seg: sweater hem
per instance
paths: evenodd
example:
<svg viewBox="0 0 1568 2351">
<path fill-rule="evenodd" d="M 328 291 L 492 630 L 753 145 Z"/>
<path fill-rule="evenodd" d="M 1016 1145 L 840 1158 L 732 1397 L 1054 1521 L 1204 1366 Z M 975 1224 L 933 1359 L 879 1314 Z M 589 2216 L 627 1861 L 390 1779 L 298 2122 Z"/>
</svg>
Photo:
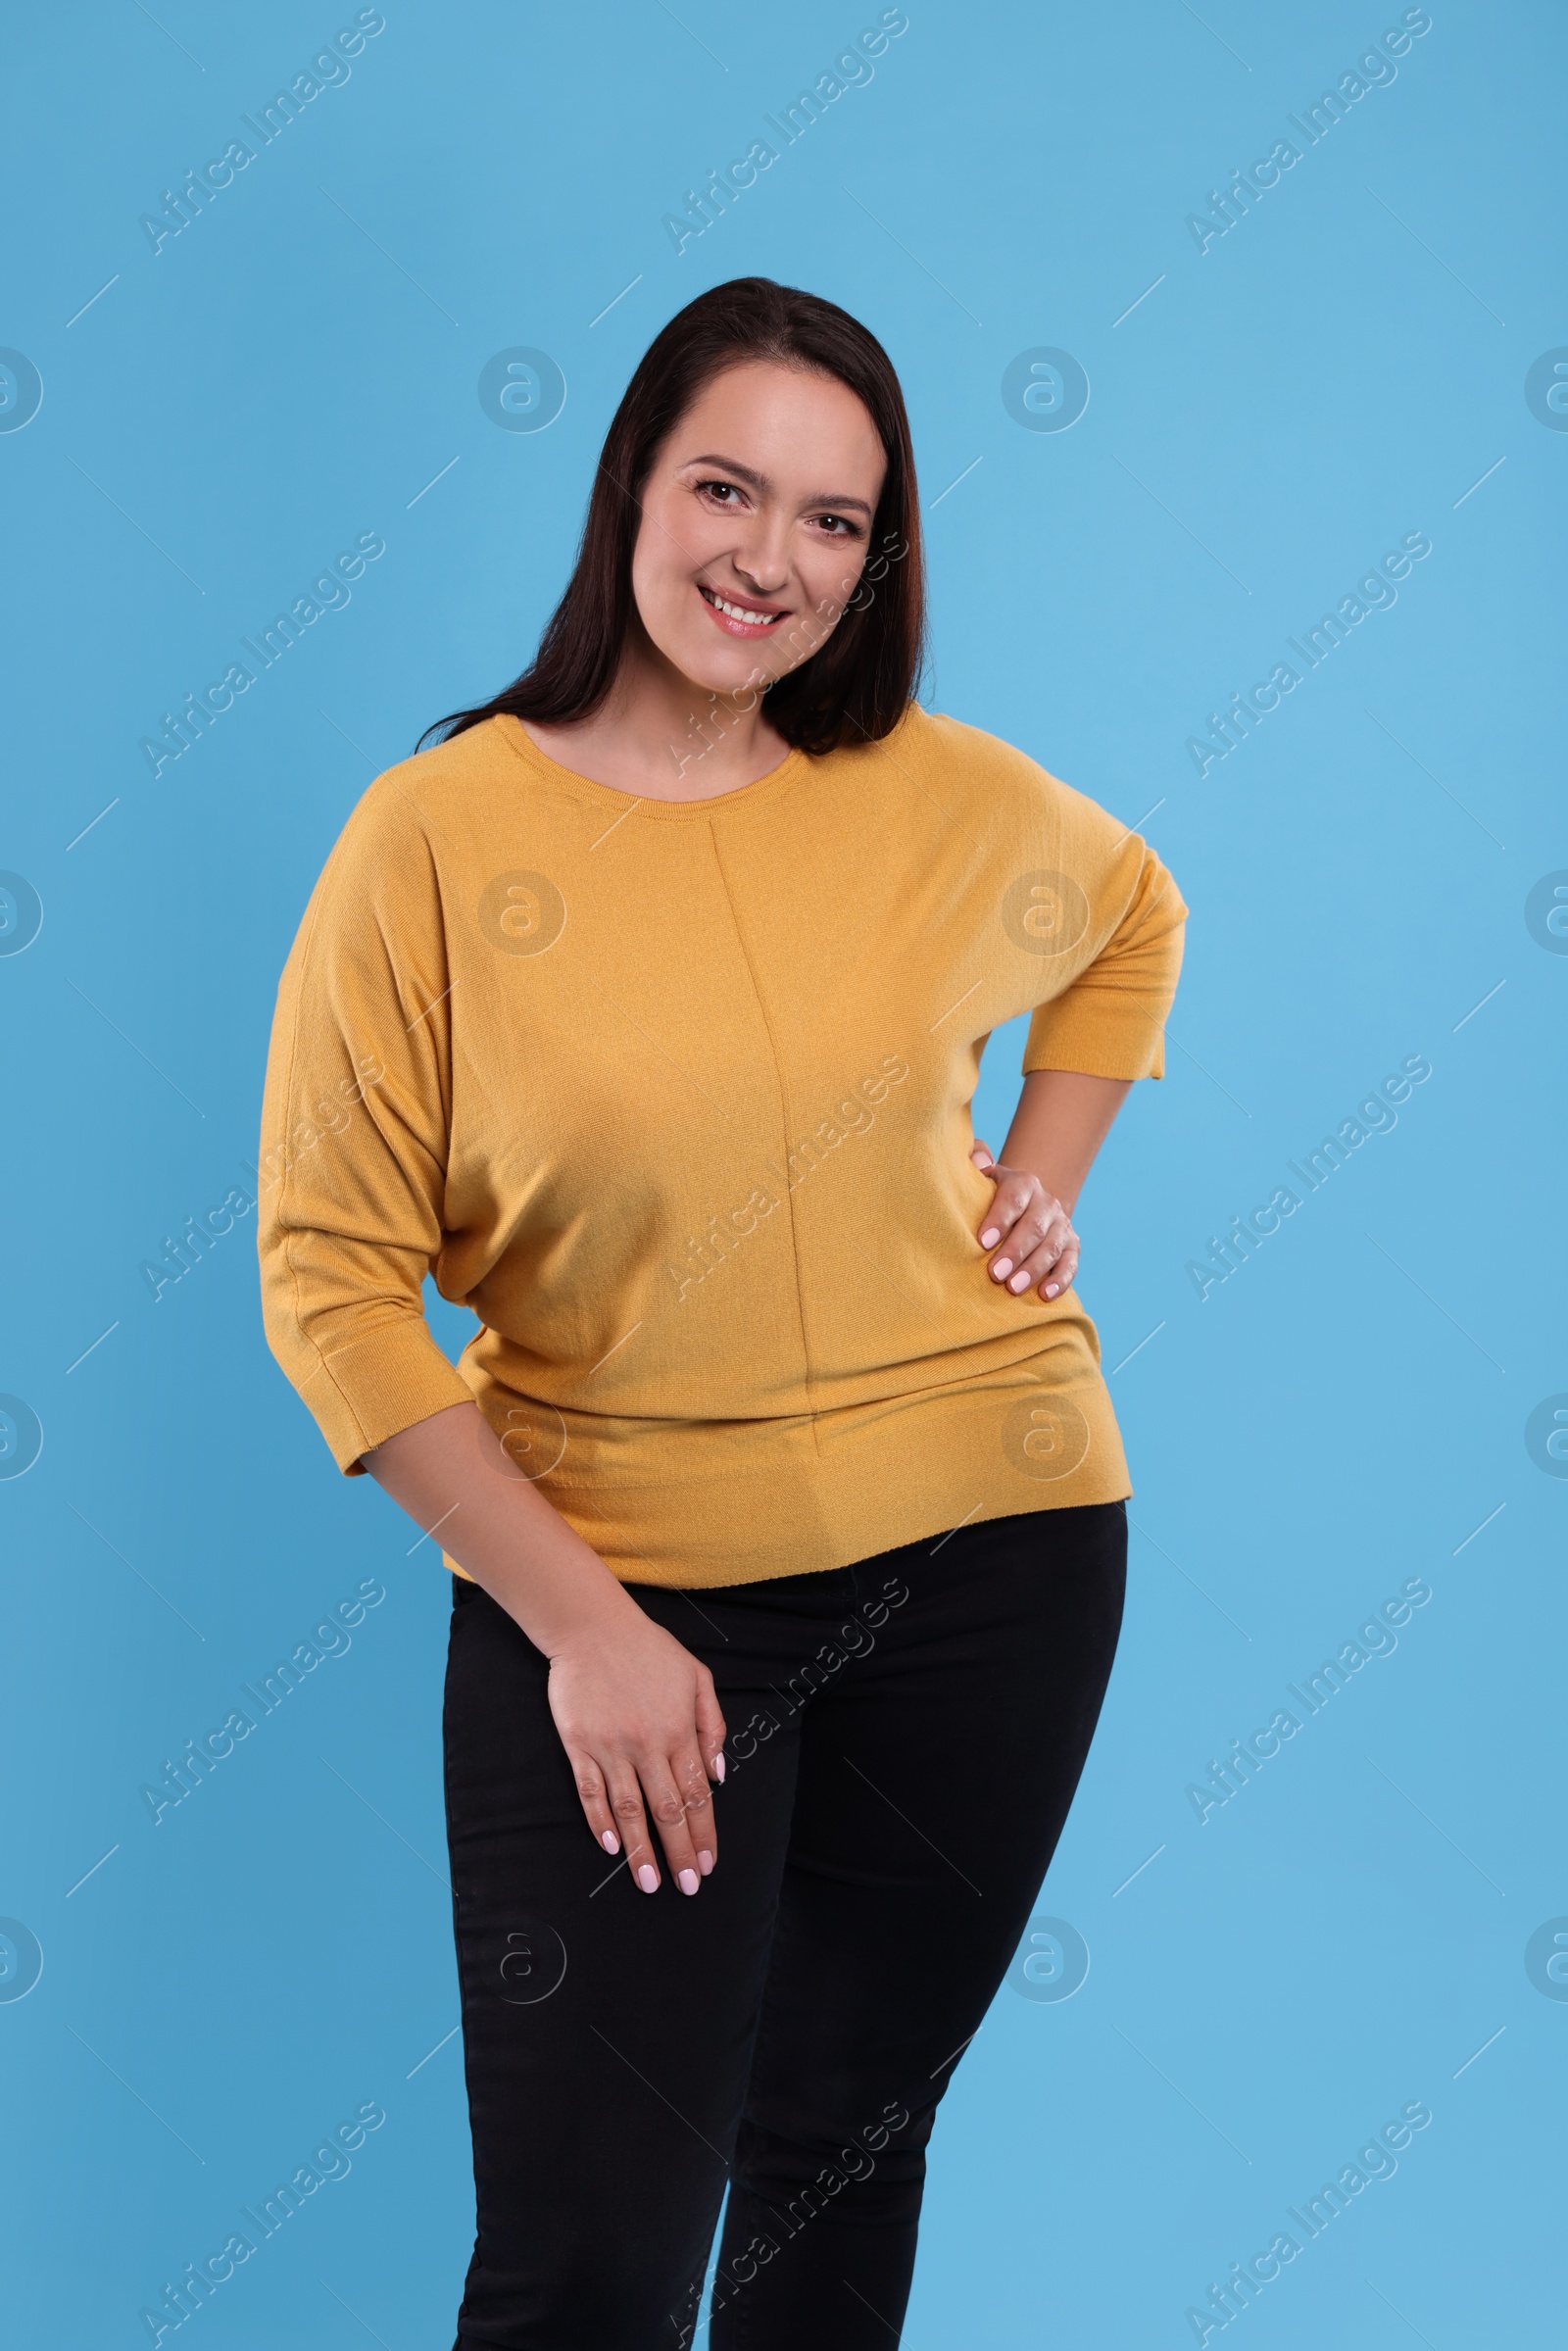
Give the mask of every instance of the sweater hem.
<svg viewBox="0 0 1568 2351">
<path fill-rule="evenodd" d="M 1129 1498 L 1132 1489 L 1113 1410 L 1101 1378 L 1052 1387 L 1025 1376 L 984 1394 L 907 1399 L 904 1410 L 811 1457 L 796 1451 L 725 1478 L 555 1488 L 548 1473 L 536 1480 L 541 1492 L 621 1582 L 680 1589 L 711 1589 L 839 1568 L 974 1521 Z M 449 1570 L 465 1575 L 457 1560 L 442 1552 Z"/>
</svg>

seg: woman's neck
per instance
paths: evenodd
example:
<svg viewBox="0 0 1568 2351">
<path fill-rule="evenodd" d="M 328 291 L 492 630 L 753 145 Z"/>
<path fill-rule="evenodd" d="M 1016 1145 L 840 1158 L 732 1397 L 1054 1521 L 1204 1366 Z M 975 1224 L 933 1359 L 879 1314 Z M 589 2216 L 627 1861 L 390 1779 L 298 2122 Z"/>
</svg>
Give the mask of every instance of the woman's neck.
<svg viewBox="0 0 1568 2351">
<path fill-rule="evenodd" d="M 523 720 L 529 738 L 551 759 L 593 781 L 648 799 L 686 801 L 716 797 L 761 778 L 782 762 L 789 746 L 765 718 L 761 695 L 714 696 L 691 681 L 646 643 L 629 645 L 621 669 L 604 705 L 588 718 L 561 725 Z"/>
</svg>

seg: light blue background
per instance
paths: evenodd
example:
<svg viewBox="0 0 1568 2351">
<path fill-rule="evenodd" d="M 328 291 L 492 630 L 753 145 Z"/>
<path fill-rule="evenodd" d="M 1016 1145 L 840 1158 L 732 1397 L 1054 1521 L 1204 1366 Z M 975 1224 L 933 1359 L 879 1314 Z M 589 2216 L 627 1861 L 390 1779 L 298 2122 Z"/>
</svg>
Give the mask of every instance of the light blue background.
<svg viewBox="0 0 1568 2351">
<path fill-rule="evenodd" d="M 9 2111 L 7 2338 L 38 2351 L 145 2342 L 137 2315 L 365 2100 L 387 2123 L 178 2336 L 217 2346 L 446 2346 L 472 2225 L 458 2041 L 451 1946 L 437 1740 L 447 1591 L 439 1564 L 369 1482 L 344 1483 L 263 1345 L 250 1218 L 155 1305 L 138 1265 L 246 1176 L 276 976 L 319 863 L 358 795 L 435 716 L 514 674 L 564 580 L 601 434 L 654 329 L 705 285 L 759 270 L 836 298 L 883 337 L 907 388 L 929 522 L 936 706 L 1017 743 L 1148 834 L 1193 908 L 1165 1083 L 1138 1088 L 1084 1199 L 1082 1294 L 1099 1322 L 1137 1486 L 1128 1630 L 1080 1799 L 1040 1905 L 1087 1938 L 1089 1979 L 1065 2003 L 1000 1996 L 940 2118 L 907 2345 L 1173 2347 L 1196 2339 L 1184 2315 L 1410 2100 L 1433 2124 L 1235 2324 L 1251 2351 L 1546 2341 L 1566 2003 L 1526 1977 L 1527 1938 L 1568 1907 L 1558 1806 L 1563 1485 L 1526 1453 L 1526 1416 L 1568 1384 L 1562 1342 L 1561 1036 L 1568 962 L 1526 929 L 1527 892 L 1568 860 L 1561 774 L 1562 435 L 1526 407 L 1526 368 L 1567 338 L 1559 196 L 1564 24 L 1546 5 L 1443 4 L 1398 70 L 1203 254 L 1184 222 L 1401 14 L 1365 5 L 910 6 L 908 31 L 717 223 L 677 257 L 661 218 L 828 65 L 875 8 L 397 1 L 352 70 L 156 257 L 136 223 L 355 12 L 104 4 L 13 17 L 4 186 L 11 235 L 0 337 L 42 372 L 42 409 L 0 445 L 8 681 L 1 860 L 42 895 L 41 934 L 0 967 L 9 1130 L 0 1383 L 42 1418 L 42 1456 L 1 1491 L 5 1912 L 39 1938 L 42 1979 L 0 2012 Z M 363 531 L 387 545 L 353 594 L 155 782 L 137 743 Z M 1254 735 L 1200 780 L 1184 741 L 1410 530 L 1434 552 Z M 137 1790 L 366 1577 L 387 1590 L 353 1641 L 156 1829 Z M 1200 1302 L 1184 1266 L 1409 1054 L 1432 1078 L 1244 1269 Z M 1237 1798 L 1200 1826 L 1184 1790 L 1412 1575 L 1432 1601 Z M 547 350 L 569 389 L 548 432 L 498 431 L 475 396 L 484 362 L 513 344 Z M 1022 431 L 999 393 L 1008 361 L 1037 344 L 1075 355 L 1092 396 L 1070 431 Z M 976 1121 L 999 1145 L 1016 1085 L 1017 1038 L 993 1044 Z"/>
</svg>

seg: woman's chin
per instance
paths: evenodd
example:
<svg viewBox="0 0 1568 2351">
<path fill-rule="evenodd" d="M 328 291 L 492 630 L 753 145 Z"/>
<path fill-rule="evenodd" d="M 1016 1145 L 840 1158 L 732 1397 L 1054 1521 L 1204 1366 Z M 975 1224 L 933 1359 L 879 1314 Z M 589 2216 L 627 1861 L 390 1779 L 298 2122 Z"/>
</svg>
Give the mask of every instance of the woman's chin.
<svg viewBox="0 0 1568 2351">
<path fill-rule="evenodd" d="M 732 649 L 719 646 L 716 659 L 712 648 L 683 647 L 684 658 L 675 657 L 674 664 L 695 691 L 706 697 L 730 697 L 772 684 L 776 665 L 767 660 L 761 642 L 752 645 L 738 645 Z"/>
</svg>

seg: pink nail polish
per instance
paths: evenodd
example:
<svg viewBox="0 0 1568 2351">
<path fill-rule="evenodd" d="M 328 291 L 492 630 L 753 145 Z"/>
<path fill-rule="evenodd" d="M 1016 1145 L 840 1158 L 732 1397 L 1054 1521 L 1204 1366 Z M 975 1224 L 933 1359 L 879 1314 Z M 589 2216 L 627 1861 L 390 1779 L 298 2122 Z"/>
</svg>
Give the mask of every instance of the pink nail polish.
<svg viewBox="0 0 1568 2351">
<path fill-rule="evenodd" d="M 601 1835 L 601 1842 L 606 1851 L 612 1854 L 616 1854 L 620 1851 L 619 1839 L 613 1831 L 608 1830 Z"/>
<path fill-rule="evenodd" d="M 982 1233 L 979 1237 L 980 1245 L 986 1248 L 992 1247 L 1002 1238 L 998 1229 L 992 1228 Z"/>
<path fill-rule="evenodd" d="M 1026 1273 L 1021 1271 L 1013 1276 L 1008 1285 L 1009 1289 L 1016 1294 L 1020 1294 L 1029 1287 L 1029 1278 Z"/>
<path fill-rule="evenodd" d="M 1049 1298 L 1055 1297 L 1058 1293 L 1059 1285 L 1052 1284 L 1047 1286 L 1045 1296 Z"/>
<path fill-rule="evenodd" d="M 659 1881 L 657 1873 L 653 1866 L 645 1864 L 636 1871 L 636 1879 L 640 1888 L 646 1893 L 654 1893 L 657 1889 Z"/>
<path fill-rule="evenodd" d="M 704 1877 L 711 1873 L 714 1865 L 713 1854 L 709 1850 L 705 1848 L 699 1850 L 697 1856 L 700 1871 Z"/>
<path fill-rule="evenodd" d="M 724 1755 L 721 1750 L 715 1757 L 713 1771 L 715 1779 L 720 1786 L 724 1783 L 726 1775 L 726 1763 Z"/>
<path fill-rule="evenodd" d="M 1004 1280 L 1011 1270 L 1012 1260 L 1007 1257 L 1001 1257 L 996 1260 L 992 1267 L 993 1277 L 998 1280 Z"/>
<path fill-rule="evenodd" d="M 696 1895 L 700 1882 L 697 1872 L 687 1869 L 678 1874 L 677 1883 L 681 1891 L 687 1896 Z"/>
</svg>

